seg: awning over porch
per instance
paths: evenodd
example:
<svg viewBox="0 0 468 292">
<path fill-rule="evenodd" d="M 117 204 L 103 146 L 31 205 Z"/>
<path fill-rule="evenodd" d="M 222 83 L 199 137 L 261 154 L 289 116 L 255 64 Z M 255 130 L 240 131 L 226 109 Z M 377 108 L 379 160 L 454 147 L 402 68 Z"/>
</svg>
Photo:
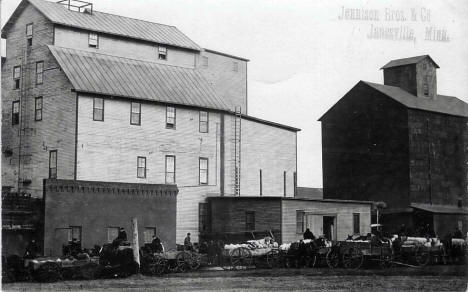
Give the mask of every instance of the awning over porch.
<svg viewBox="0 0 468 292">
<path fill-rule="evenodd" d="M 420 203 L 411 203 L 410 206 L 414 209 L 416 209 L 439 214 L 464 214 L 468 215 L 468 208 L 459 207 L 446 205 L 435 205 Z"/>
</svg>

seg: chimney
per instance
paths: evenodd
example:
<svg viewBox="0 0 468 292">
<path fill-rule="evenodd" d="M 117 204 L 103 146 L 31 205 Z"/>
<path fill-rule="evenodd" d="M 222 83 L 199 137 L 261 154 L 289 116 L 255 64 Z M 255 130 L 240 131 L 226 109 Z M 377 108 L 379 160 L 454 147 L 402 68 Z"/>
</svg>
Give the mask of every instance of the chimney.
<svg viewBox="0 0 468 292">
<path fill-rule="evenodd" d="M 424 98 L 435 99 L 437 96 L 437 84 L 436 71 L 439 67 L 432 59 L 429 55 L 393 60 L 391 61 L 381 68 L 384 72 L 384 84 L 387 85 L 399 87 L 408 92 L 420 98 Z"/>
</svg>

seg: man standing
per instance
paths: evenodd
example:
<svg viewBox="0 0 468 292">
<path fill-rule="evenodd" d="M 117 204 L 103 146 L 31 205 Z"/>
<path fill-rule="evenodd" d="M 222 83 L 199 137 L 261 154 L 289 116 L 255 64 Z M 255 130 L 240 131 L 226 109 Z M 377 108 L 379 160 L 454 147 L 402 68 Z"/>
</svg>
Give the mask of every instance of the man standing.
<svg viewBox="0 0 468 292">
<path fill-rule="evenodd" d="M 189 251 L 193 250 L 193 249 L 190 237 L 191 234 L 189 233 L 187 233 L 187 235 L 185 239 L 184 240 L 184 244 L 185 250 L 191 250 Z"/>
</svg>

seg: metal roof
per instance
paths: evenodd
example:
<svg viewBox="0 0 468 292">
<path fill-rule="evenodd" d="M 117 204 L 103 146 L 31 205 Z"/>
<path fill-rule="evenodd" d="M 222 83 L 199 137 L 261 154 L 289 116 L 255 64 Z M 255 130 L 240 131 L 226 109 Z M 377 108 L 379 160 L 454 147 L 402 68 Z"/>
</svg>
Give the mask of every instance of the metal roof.
<svg viewBox="0 0 468 292">
<path fill-rule="evenodd" d="M 26 6 L 25 4 L 29 2 L 43 14 L 48 19 L 53 23 L 92 31 L 104 33 L 163 44 L 200 51 L 201 47 L 199 46 L 175 27 L 111 14 L 101 12 L 93 10 L 92 14 L 68 10 L 64 5 L 43 0 L 23 0 L 15 11 L 2 30 L 2 37 L 5 37 L 8 30 L 22 11 Z"/>
<path fill-rule="evenodd" d="M 418 63 L 426 58 L 429 58 L 431 62 L 435 65 L 436 68 L 440 68 L 433 60 L 429 55 L 420 55 L 422 56 L 418 56 L 407 58 L 398 59 L 392 60 L 382 67 L 381 69 L 383 69 L 400 66 Z"/>
<path fill-rule="evenodd" d="M 435 205 L 420 203 L 412 203 L 409 205 L 413 208 L 433 213 L 446 214 L 468 214 L 468 208 L 446 205 Z"/>
<path fill-rule="evenodd" d="M 400 103 L 409 108 L 440 113 L 457 116 L 468 117 L 468 104 L 465 102 L 453 96 L 437 95 L 436 99 L 417 97 L 398 87 L 379 84 L 362 81 L 361 82 L 375 89 Z"/>
<path fill-rule="evenodd" d="M 97 53 L 53 46 L 48 46 L 57 61 L 77 92 L 100 94 L 119 97 L 124 97 L 182 105 L 201 107 L 229 111 L 229 107 L 214 91 L 203 76 L 195 69 L 164 65 L 157 63 L 132 59 Z"/>
</svg>

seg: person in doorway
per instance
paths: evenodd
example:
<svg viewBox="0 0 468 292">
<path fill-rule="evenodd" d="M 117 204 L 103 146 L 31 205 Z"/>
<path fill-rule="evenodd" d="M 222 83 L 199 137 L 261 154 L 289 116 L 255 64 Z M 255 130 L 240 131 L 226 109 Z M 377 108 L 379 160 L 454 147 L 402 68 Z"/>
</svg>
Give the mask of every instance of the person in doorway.
<svg viewBox="0 0 468 292">
<path fill-rule="evenodd" d="M 38 257 L 39 253 L 39 248 L 34 238 L 28 244 L 25 251 L 24 258 L 31 259 Z"/>
<path fill-rule="evenodd" d="M 304 240 L 308 239 L 313 240 L 315 239 L 315 237 L 313 233 L 311 232 L 309 228 L 307 228 L 303 235 Z"/>
<path fill-rule="evenodd" d="M 452 238 L 459 239 L 463 239 L 463 235 L 461 230 L 457 227 L 456 227 Z"/>
<path fill-rule="evenodd" d="M 155 236 L 153 236 L 153 239 L 151 245 L 152 251 L 155 253 L 162 253 L 164 251 L 163 248 L 162 244 L 159 238 Z"/>
<path fill-rule="evenodd" d="M 193 250 L 193 246 L 192 245 L 190 235 L 192 234 L 188 233 L 187 234 L 187 235 L 184 240 L 184 244 L 185 250 L 189 250 L 189 251 Z"/>
</svg>

